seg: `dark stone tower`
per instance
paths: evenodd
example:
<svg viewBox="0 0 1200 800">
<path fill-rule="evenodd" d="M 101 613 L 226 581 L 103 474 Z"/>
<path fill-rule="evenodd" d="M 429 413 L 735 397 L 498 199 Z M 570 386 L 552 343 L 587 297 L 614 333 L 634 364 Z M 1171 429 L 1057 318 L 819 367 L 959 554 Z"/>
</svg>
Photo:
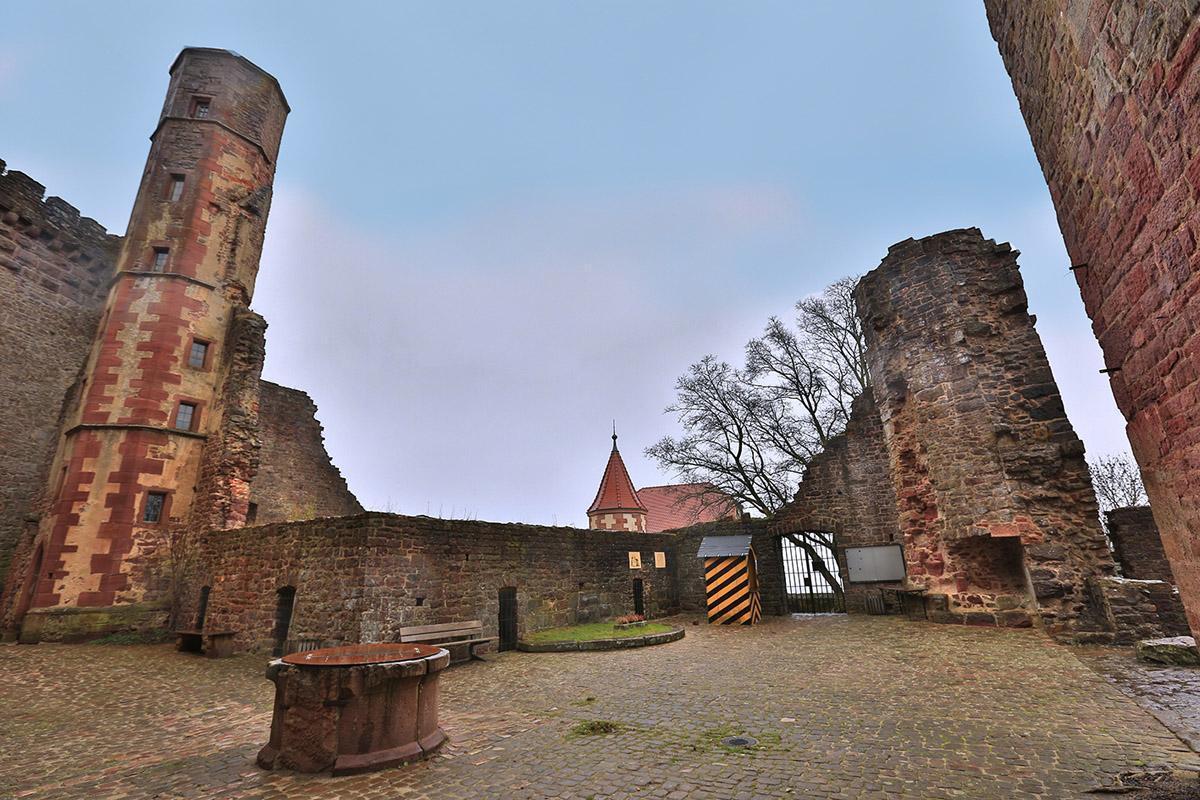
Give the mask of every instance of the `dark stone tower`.
<svg viewBox="0 0 1200 800">
<path fill-rule="evenodd" d="M 979 624 L 1026 625 L 1039 620 L 1051 633 L 1064 634 L 1092 626 L 1088 578 L 1113 574 L 1114 565 L 1103 534 L 1083 446 L 1070 424 L 1027 303 L 1014 249 L 983 238 L 978 229 L 964 229 L 895 244 L 879 267 L 864 277 L 855 292 L 868 346 L 869 367 L 889 458 L 910 583 L 932 595 L 935 618 Z"/>
</svg>

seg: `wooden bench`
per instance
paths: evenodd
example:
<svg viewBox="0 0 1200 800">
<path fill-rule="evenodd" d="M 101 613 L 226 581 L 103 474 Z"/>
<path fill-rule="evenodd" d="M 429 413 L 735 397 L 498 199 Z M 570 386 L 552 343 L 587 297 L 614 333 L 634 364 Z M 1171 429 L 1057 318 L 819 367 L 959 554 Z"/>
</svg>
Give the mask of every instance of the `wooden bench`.
<svg viewBox="0 0 1200 800">
<path fill-rule="evenodd" d="M 233 655 L 234 631 L 207 631 L 191 629 L 174 630 L 176 637 L 176 649 L 181 652 L 203 653 L 211 658 L 227 657 Z"/>
<path fill-rule="evenodd" d="M 399 642 L 428 644 L 449 649 L 453 660 L 483 659 L 475 652 L 477 647 L 495 641 L 495 637 L 482 637 L 482 623 L 479 619 L 468 621 L 429 625 L 402 627 L 399 632 Z M 456 653 L 463 653 L 465 649 L 466 658 L 457 658 Z"/>
</svg>

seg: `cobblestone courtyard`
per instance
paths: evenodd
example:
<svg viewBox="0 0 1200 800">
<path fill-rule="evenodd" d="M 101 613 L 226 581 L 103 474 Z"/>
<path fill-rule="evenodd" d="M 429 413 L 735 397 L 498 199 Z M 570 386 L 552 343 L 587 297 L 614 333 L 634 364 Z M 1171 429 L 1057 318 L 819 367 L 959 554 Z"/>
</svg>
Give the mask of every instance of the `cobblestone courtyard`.
<svg viewBox="0 0 1200 800">
<path fill-rule="evenodd" d="M 169 646 L 0 646 L 0 796 L 60 798 L 376 798 L 960 798 L 1075 797 L 1130 770 L 1200 767 L 1198 758 L 1156 720 L 1067 650 L 1030 631 L 957 628 L 875 617 L 772 619 L 752 630 L 688 625 L 685 640 L 653 648 L 605 653 L 537 654 L 506 653 L 444 672 L 441 720 L 452 741 L 430 762 L 369 775 L 334 779 L 260 771 L 253 759 L 268 733 L 273 686 L 263 678 L 264 657 L 245 657 L 216 661 L 175 653 Z M 571 727 L 588 719 L 619 722 L 618 733 L 572 737 Z M 727 752 L 718 739 L 744 733 L 760 740 L 751 752 Z"/>
</svg>

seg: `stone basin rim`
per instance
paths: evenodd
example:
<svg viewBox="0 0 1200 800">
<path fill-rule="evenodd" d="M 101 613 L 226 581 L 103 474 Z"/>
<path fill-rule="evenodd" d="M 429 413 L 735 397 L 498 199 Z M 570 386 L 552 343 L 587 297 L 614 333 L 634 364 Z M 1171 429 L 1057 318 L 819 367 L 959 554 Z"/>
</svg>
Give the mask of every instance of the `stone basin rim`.
<svg viewBox="0 0 1200 800">
<path fill-rule="evenodd" d="M 371 644 L 345 645 L 288 654 L 274 660 L 273 664 L 312 668 L 359 667 L 412 663 L 435 660 L 448 653 L 445 648 L 429 645 L 402 643 L 373 643 Z M 412 653 L 406 657 L 402 653 Z M 379 655 L 371 655 L 373 651 Z"/>
</svg>

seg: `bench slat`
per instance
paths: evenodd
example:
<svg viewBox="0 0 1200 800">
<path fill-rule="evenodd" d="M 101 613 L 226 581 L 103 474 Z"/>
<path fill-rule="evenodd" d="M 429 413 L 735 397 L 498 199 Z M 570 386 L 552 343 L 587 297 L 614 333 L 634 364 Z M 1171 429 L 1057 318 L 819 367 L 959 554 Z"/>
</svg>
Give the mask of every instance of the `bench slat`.
<svg viewBox="0 0 1200 800">
<path fill-rule="evenodd" d="M 484 637 L 476 635 L 472 635 L 464 637 L 457 637 L 447 636 L 444 634 L 433 633 L 413 636 L 408 636 L 402 637 L 403 641 L 408 642 L 447 642 L 459 644 L 470 641 L 485 641 Z"/>
<path fill-rule="evenodd" d="M 482 630 L 482 623 L 479 619 L 470 621 L 418 626 L 402 627 L 399 631 L 401 637 L 430 633 L 447 633 L 460 631 L 467 632 Z"/>
</svg>

